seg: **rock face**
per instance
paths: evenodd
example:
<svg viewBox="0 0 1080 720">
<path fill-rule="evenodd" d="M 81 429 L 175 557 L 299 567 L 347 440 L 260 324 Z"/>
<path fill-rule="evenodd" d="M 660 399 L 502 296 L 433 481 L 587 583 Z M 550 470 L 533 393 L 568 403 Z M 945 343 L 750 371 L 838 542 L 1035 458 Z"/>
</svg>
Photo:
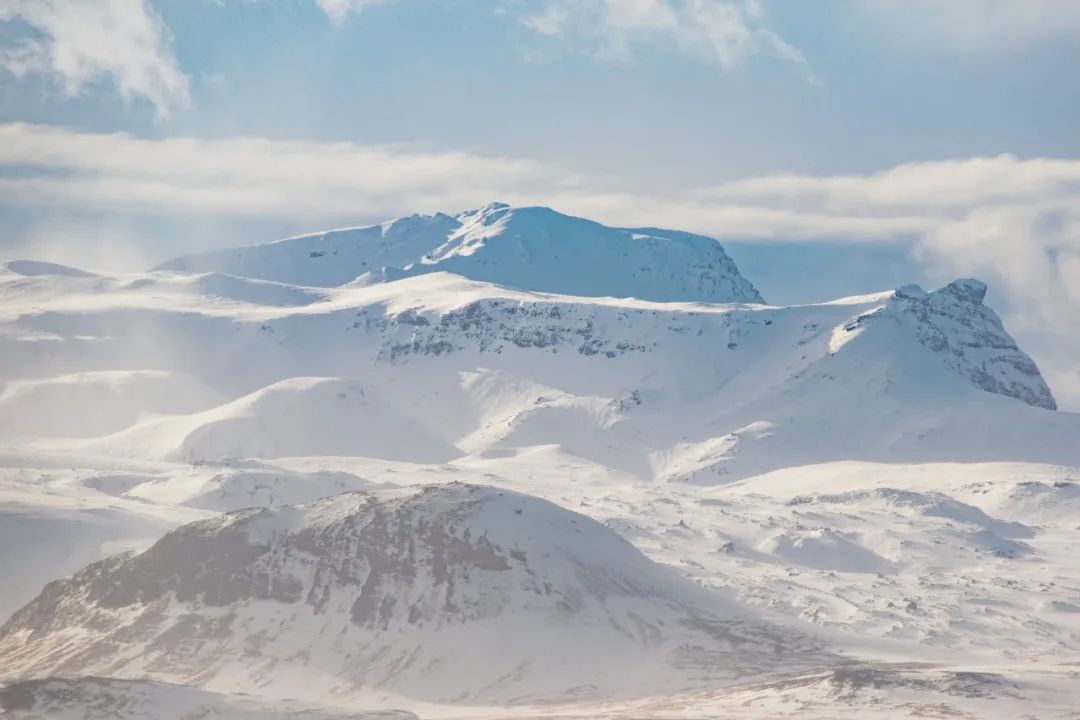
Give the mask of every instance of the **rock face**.
<svg viewBox="0 0 1080 720">
<path fill-rule="evenodd" d="M 645 300 L 761 303 L 762 298 L 715 239 L 683 232 L 649 228 L 631 229 L 614 228 L 540 207 L 515 208 L 498 203 L 456 215 L 412 216 L 375 226 L 297 237 L 265 245 L 180 257 L 156 269 L 183 272 L 211 272 L 320 287 L 337 286 L 358 279 L 367 284 L 434 272 L 451 272 L 468 278 L 529 290 L 591 297 L 633 297 Z"/>
<path fill-rule="evenodd" d="M 627 677 L 654 688 L 697 675 L 714 679 L 735 677 L 748 664 L 759 669 L 786 666 L 813 655 L 813 647 L 795 635 L 769 627 L 651 561 L 605 526 L 536 498 L 486 487 L 451 484 L 381 496 L 350 492 L 303 506 L 238 511 L 176 529 L 142 554 L 110 558 L 50 586 L 0 628 L 0 665 L 8 678 L 86 675 L 137 677 L 215 687 L 247 688 L 271 683 L 284 689 L 294 677 L 338 695 L 373 687 L 430 699 L 536 697 L 569 692 L 585 669 L 596 686 L 634 687 Z M 770 642 L 771 652 L 748 656 L 743 645 Z"/>
<path fill-rule="evenodd" d="M 365 322 L 365 330 L 376 331 L 387 339 L 379 357 L 391 361 L 411 355 L 441 355 L 472 346 L 482 352 L 500 353 L 509 346 L 555 352 L 564 349 L 582 354 L 612 358 L 628 354 L 665 351 L 663 346 L 674 339 L 663 335 L 709 332 L 694 311 L 670 312 L 669 322 L 653 322 L 657 331 L 641 334 L 634 327 L 659 316 L 656 309 L 591 307 L 537 298 L 530 303 L 494 298 L 473 302 L 435 317 L 411 311 Z M 1039 408 L 1056 409 L 1055 399 L 1033 360 L 1017 346 L 994 311 L 982 303 L 987 287 L 978 280 L 962 279 L 929 293 L 914 285 L 898 289 L 880 305 L 844 324 L 847 332 L 861 331 L 868 323 L 879 322 L 899 325 L 899 333 L 930 351 L 952 371 L 981 390 L 1014 398 Z M 752 334 L 767 334 L 778 322 L 761 311 L 735 309 L 713 317 L 726 336 L 728 349 L 735 349 Z M 884 343 L 875 350 L 880 354 L 890 351 Z"/>
<path fill-rule="evenodd" d="M 905 324 L 919 342 L 938 357 L 952 370 L 981 390 L 1014 398 L 1037 407 L 1056 410 L 1056 402 L 1033 360 L 1017 346 L 994 311 L 983 304 L 987 289 L 986 284 L 974 279 L 959 279 L 938 290 L 928 293 L 916 286 L 907 286 L 895 292 L 880 316 Z"/>
</svg>

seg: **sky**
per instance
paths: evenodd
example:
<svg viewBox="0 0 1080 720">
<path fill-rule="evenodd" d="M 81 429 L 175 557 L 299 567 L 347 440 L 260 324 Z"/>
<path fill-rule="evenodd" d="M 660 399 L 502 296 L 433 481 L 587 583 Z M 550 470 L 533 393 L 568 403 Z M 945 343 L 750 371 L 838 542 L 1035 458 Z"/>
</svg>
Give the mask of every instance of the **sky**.
<svg viewBox="0 0 1080 720">
<path fill-rule="evenodd" d="M 0 0 L 0 260 L 28 257 L 105 270 L 138 270 L 184 252 L 271 240 L 301 232 L 373 222 L 415 212 L 456 212 L 493 201 L 545 205 L 612 224 L 662 226 L 701 232 L 719 238 L 770 302 L 808 302 L 917 282 L 931 288 L 960 276 L 978 276 L 990 284 L 989 302 L 1042 369 L 1063 407 L 1080 410 L 1080 61 L 1080 3 L 1075 0 L 274 0 Z"/>
</svg>

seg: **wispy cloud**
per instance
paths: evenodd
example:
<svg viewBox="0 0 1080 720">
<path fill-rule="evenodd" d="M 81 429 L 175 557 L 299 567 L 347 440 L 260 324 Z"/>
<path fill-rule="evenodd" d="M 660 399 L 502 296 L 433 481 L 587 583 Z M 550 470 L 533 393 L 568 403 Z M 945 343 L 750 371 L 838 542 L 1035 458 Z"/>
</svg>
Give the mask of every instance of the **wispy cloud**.
<svg viewBox="0 0 1080 720">
<path fill-rule="evenodd" d="M 870 213 L 835 208 L 836 201 L 809 203 L 802 197 L 779 196 L 773 184 L 783 179 L 748 181 L 675 195 L 642 195 L 594 178 L 584 178 L 535 160 L 342 142 L 282 141 L 245 137 L 218 139 L 172 138 L 149 140 L 123 133 L 103 134 L 19 123 L 0 126 L 0 193 L 10 202 L 41 207 L 79 206 L 125 209 L 151 208 L 239 216 L 277 215 L 312 219 L 462 208 L 500 198 L 515 203 L 547 204 L 612 222 L 631 224 L 658 223 L 727 236 L 876 238 L 918 233 L 933 228 L 940 218 L 916 206 L 906 212 Z M 827 187 L 838 179 L 818 178 Z"/>
<path fill-rule="evenodd" d="M 283 141 L 254 137 L 203 139 L 176 137 L 150 141 L 124 133 L 101 134 L 47 126 L 16 123 L 0 126 L 0 185 L 9 201 L 44 206 L 72 203 L 126 207 L 139 204 L 225 215 L 280 215 L 315 218 L 333 215 L 450 209 L 501 198 L 520 203 L 545 203 L 619 223 L 662 223 L 727 237 L 867 239 L 925 235 L 986 208 L 1017 207 L 1040 209 L 1072 204 L 1080 194 L 1080 160 L 1022 159 L 1009 155 L 905 164 L 877 173 L 862 175 L 779 175 L 750 178 L 676 194 L 641 194 L 596 178 L 586 178 L 533 159 L 344 142 Z"/>
<path fill-rule="evenodd" d="M 959 53 L 993 53 L 1057 41 L 1080 42 L 1080 4 L 1074 0 L 858 0 L 855 6 L 860 13 L 878 26 L 882 32 L 902 41 L 904 45 L 923 48 L 930 46 Z"/>
<path fill-rule="evenodd" d="M 765 26 L 765 15 L 759 1 L 750 0 L 548 0 L 538 11 L 526 13 L 522 20 L 525 26 L 540 34 L 605 57 L 620 60 L 630 60 L 636 46 L 660 43 L 670 43 L 684 54 L 702 59 L 729 70 L 739 66 L 754 55 L 766 53 L 797 66 L 811 83 L 819 82 L 802 52 Z"/>
<path fill-rule="evenodd" d="M 358 12 L 366 7 L 384 1 L 382 0 L 315 0 L 315 4 L 334 22 L 338 24 L 343 23 L 350 13 Z"/>
<path fill-rule="evenodd" d="M 0 49 L 0 65 L 15 75 L 42 74 L 54 78 L 66 96 L 77 96 L 95 84 L 107 81 L 112 83 L 126 102 L 140 97 L 150 102 L 159 118 L 164 118 L 177 108 L 186 106 L 190 100 L 188 82 L 171 51 L 169 33 L 160 17 L 146 0 L 6 0 L 0 6 L 0 21 L 22 31 L 6 34 L 10 41 Z"/>
<path fill-rule="evenodd" d="M 430 152 L 345 142 L 277 141 L 248 137 L 208 140 L 178 137 L 159 140 L 141 139 L 125 133 L 98 134 L 27 124 L 0 125 L 0 192 L 8 201 L 45 206 L 81 205 L 120 208 L 153 208 L 230 215 L 279 215 L 314 218 L 335 215 L 405 210 L 409 206 L 428 210 L 491 197 L 500 189 L 515 192 L 557 181 L 552 173 L 533 161 L 473 155 L 459 152 Z M 3 176 L 2 168 L 20 168 L 18 176 Z"/>
<path fill-rule="evenodd" d="M 150 0 L 4 0 L 0 5 L 0 23 L 8 26 L 0 36 L 0 67 L 17 78 L 38 75 L 51 78 L 65 97 L 72 98 L 82 95 L 101 85 L 111 84 L 127 104 L 140 97 L 150 103 L 159 120 L 169 118 L 173 112 L 191 105 L 189 80 L 172 52 L 171 33 Z M 309 0 L 337 24 L 343 23 L 349 14 L 385 0 Z"/>
<path fill-rule="evenodd" d="M 1079 161 L 1041 158 L 1024 160 L 1004 154 L 992 157 L 976 157 L 959 160 L 907 163 L 874 174 L 821 176 L 805 175 L 773 175 L 734 181 L 700 191 L 700 196 L 718 202 L 733 202 L 844 215 L 882 217 L 919 209 L 946 217 L 981 205 L 1037 201 L 1053 197 L 1068 197 L 1080 192 L 1080 165 Z"/>
<path fill-rule="evenodd" d="M 10 26 L 0 36 L 0 67 L 15 76 L 42 75 L 52 79 L 65 97 L 77 97 L 97 87 L 111 84 L 128 104 L 138 98 L 149 102 L 160 120 L 191 104 L 189 81 L 171 49 L 171 34 L 149 0 L 8 0 L 0 5 L 0 22 Z M 514 11 L 526 26 L 541 34 L 610 58 L 629 59 L 638 44 L 666 42 L 681 52 L 730 70 L 755 55 L 768 54 L 798 67 L 810 82 L 818 82 L 802 52 L 765 26 L 764 14 L 756 0 L 544 0 L 543 4 L 518 5 Z M 374 4 L 392 0 L 308 0 L 336 24 Z"/>
</svg>

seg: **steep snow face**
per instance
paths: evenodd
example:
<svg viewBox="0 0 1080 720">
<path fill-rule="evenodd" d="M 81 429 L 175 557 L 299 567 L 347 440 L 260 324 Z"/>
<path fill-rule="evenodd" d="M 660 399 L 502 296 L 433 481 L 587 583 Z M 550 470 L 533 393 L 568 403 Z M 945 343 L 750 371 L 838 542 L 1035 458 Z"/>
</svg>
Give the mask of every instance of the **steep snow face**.
<svg viewBox="0 0 1080 720">
<path fill-rule="evenodd" d="M 462 226 L 419 263 L 404 270 L 406 275 L 432 271 L 449 271 L 469 278 L 526 289 L 570 295 L 628 297 L 657 301 L 764 302 L 754 287 L 744 278 L 716 240 L 688 233 L 655 229 L 618 229 L 559 213 L 547 208 L 517 208 L 496 204 L 458 216 Z"/>
<path fill-rule="evenodd" d="M 746 673 L 788 669 L 824 658 L 813 641 L 757 620 L 748 611 L 700 589 L 670 569 L 647 560 L 636 548 L 596 521 L 527 495 L 480 486 L 448 484 L 377 496 L 351 492 L 303 506 L 239 511 L 176 529 L 142 554 L 107 559 L 51 586 L 0 628 L 0 665 L 6 678 L 80 674 L 141 677 L 221 688 L 244 689 L 272 683 L 269 692 L 332 692 L 339 695 L 378 688 L 430 700 L 526 699 L 577 692 L 635 693 L 664 686 L 716 682 Z M 579 686 L 586 672 L 593 692 Z M 469 663 L 459 662 L 462 649 L 468 648 Z"/>
<path fill-rule="evenodd" d="M 654 229 L 619 229 L 538 207 L 516 208 L 497 203 L 453 217 L 443 215 L 407 217 L 376 226 L 297 237 L 270 244 L 183 257 L 164 264 L 157 269 L 184 272 L 216 272 L 310 286 L 333 287 L 358 279 L 363 284 L 440 271 L 452 272 L 473 279 L 529 290 L 585 296 L 633 297 L 645 300 L 761 303 L 762 299 L 716 240 L 683 232 Z"/>
</svg>

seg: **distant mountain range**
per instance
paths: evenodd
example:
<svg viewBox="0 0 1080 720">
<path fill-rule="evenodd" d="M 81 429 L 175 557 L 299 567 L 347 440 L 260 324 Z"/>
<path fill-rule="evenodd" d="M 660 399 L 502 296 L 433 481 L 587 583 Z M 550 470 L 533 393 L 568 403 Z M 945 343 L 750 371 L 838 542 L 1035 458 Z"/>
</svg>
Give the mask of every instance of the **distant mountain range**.
<svg viewBox="0 0 1080 720">
<path fill-rule="evenodd" d="M 0 631 L 0 679 L 21 707 L 62 707 L 64 694 L 126 705 L 134 695 L 184 698 L 214 715 L 239 707 L 253 718 L 269 709 L 213 694 L 243 692 L 362 709 L 436 704 L 634 701 L 760 683 L 892 656 L 933 664 L 948 660 L 923 650 L 967 618 L 964 603 L 1051 603 L 1053 630 L 1019 631 L 1025 610 L 986 612 L 972 648 L 1004 648 L 1025 659 L 1080 651 L 1069 608 L 1080 606 L 1058 548 L 1068 545 L 1068 508 L 1079 508 L 1080 414 L 1060 412 L 1038 369 L 985 303 L 987 287 L 965 278 L 930 292 L 911 286 L 811 305 L 769 306 L 714 239 L 672 230 L 611 228 L 550 210 L 493 205 L 456 215 L 421 216 L 175 259 L 143 274 L 97 274 L 36 261 L 15 261 L 0 269 L 0 569 L 14 590 L 0 594 L 0 614 L 15 611 Z M 991 568 L 993 577 L 1016 570 L 1025 589 L 953 584 Z M 962 702 L 950 683 L 925 679 L 921 689 L 945 703 Z"/>
</svg>

